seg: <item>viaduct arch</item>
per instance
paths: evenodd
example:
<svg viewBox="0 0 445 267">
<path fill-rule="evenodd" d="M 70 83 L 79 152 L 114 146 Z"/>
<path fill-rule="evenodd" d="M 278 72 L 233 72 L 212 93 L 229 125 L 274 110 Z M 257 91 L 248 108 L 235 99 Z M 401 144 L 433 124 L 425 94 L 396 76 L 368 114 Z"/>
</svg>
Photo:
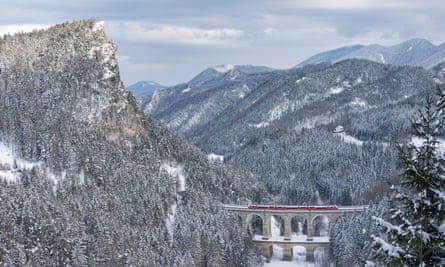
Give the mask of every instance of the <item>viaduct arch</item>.
<svg viewBox="0 0 445 267">
<path fill-rule="evenodd" d="M 334 224 L 340 215 L 358 213 L 365 210 L 367 206 L 337 206 L 329 208 L 325 206 L 312 206 L 305 208 L 297 209 L 296 206 L 259 206 L 253 205 L 249 206 L 235 205 L 224 205 L 225 211 L 235 212 L 240 216 L 243 229 L 247 232 L 251 228 L 252 217 L 257 216 L 262 219 L 262 235 L 253 235 L 253 242 L 261 247 L 263 256 L 269 259 L 273 256 L 273 244 L 283 248 L 283 260 L 292 260 L 293 256 L 293 246 L 302 246 L 306 248 L 306 259 L 310 261 L 314 259 L 314 252 L 317 247 L 328 248 L 330 242 L 329 237 Z M 297 237 L 292 235 L 292 218 L 303 218 L 306 222 L 307 226 L 305 230 L 306 234 Z M 271 228 L 272 216 L 280 216 L 284 221 L 284 227 L 283 236 L 271 236 Z M 327 226 L 327 236 L 314 235 L 315 231 L 314 222 L 321 216 L 326 217 L 328 221 Z"/>
</svg>

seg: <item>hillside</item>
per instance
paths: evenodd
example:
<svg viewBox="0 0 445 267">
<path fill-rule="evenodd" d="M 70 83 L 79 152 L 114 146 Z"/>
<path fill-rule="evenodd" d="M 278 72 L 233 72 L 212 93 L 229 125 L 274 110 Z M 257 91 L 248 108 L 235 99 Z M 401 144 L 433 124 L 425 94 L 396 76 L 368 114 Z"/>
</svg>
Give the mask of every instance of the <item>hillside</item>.
<svg viewBox="0 0 445 267">
<path fill-rule="evenodd" d="M 0 200 L 0 264 L 6 266 L 234 266 L 259 264 L 253 247 L 241 232 L 235 218 L 223 212 L 219 204 L 238 201 L 257 201 L 268 198 L 259 184 L 252 185 L 242 179 L 243 174 L 229 169 L 214 161 L 144 114 L 133 96 L 126 91 L 120 79 L 115 46 L 105 35 L 103 23 L 97 20 L 89 20 L 80 22 L 66 23 L 45 30 L 0 38 Z"/>
<path fill-rule="evenodd" d="M 439 77 L 443 70 L 437 69 L 434 74 L 419 67 L 385 65 L 365 60 L 350 59 L 333 64 L 324 63 L 286 70 L 242 75 L 230 80 L 218 78 L 201 85 L 184 84 L 169 88 L 155 94 L 147 111 L 170 128 L 206 152 L 224 156 L 225 162 L 252 173 L 254 178 L 267 184 L 267 189 L 280 203 L 330 203 L 335 204 L 366 203 L 373 199 L 377 199 L 384 193 L 379 189 L 392 174 L 396 165 L 395 151 L 391 144 L 408 140 L 410 136 L 409 118 L 422 104 L 425 94 L 434 92 L 435 84 L 433 75 Z M 339 125 L 346 130 L 341 133 L 332 133 Z"/>
</svg>

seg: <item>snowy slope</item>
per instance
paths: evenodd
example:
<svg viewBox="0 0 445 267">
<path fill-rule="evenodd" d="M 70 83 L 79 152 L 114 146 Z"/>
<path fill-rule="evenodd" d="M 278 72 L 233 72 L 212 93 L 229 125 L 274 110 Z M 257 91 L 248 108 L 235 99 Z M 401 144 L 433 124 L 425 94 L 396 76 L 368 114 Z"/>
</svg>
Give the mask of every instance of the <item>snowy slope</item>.
<svg viewBox="0 0 445 267">
<path fill-rule="evenodd" d="M 423 39 L 413 39 L 391 46 L 383 46 L 376 44 L 368 45 L 364 46 L 360 45 L 345 47 L 320 53 L 313 56 L 301 62 L 296 66 L 302 66 L 308 64 L 313 64 L 326 61 L 331 62 L 354 58 L 366 59 L 385 64 L 390 64 L 403 66 L 407 65 L 414 66 L 419 66 L 427 68 L 431 68 L 440 63 L 445 61 L 445 48 L 444 44 L 436 46 L 432 44 L 428 41 Z"/>
</svg>

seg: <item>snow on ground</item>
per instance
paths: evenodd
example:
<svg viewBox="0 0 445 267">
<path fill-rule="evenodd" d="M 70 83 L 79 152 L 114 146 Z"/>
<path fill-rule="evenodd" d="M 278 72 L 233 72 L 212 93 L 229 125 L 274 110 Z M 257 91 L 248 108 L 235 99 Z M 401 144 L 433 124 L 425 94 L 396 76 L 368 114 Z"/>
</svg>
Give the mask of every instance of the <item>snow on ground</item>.
<svg viewBox="0 0 445 267">
<path fill-rule="evenodd" d="M 328 95 L 334 94 L 338 94 L 344 91 L 346 89 L 343 87 L 331 87 L 328 91 Z"/>
<path fill-rule="evenodd" d="M 411 139 L 411 143 L 417 147 L 418 147 L 422 146 L 425 139 L 414 136 Z M 441 152 L 445 152 L 445 140 L 438 140 L 439 142 L 439 147 L 438 147 Z"/>
<path fill-rule="evenodd" d="M 383 54 L 379 53 L 379 58 L 380 56 L 381 63 L 386 64 L 386 62 L 385 58 Z"/>
<path fill-rule="evenodd" d="M 221 65 L 213 67 L 214 70 L 220 73 L 226 73 L 234 69 L 235 67 L 234 65 L 230 64 L 224 64 L 226 65 Z"/>
<path fill-rule="evenodd" d="M 31 169 L 35 166 L 39 167 L 41 164 L 41 162 L 32 162 L 22 159 L 15 157 L 11 148 L 0 142 L 0 179 L 4 179 L 8 182 L 17 182 L 20 176 L 20 171 L 26 169 Z"/>
<path fill-rule="evenodd" d="M 208 154 L 208 157 L 209 161 L 217 161 L 224 162 L 224 156 L 211 153 L 212 154 Z"/>
<path fill-rule="evenodd" d="M 184 172 L 183 166 L 174 164 L 172 165 L 166 162 L 164 162 L 161 166 L 160 168 L 168 173 L 172 178 L 176 178 L 177 180 L 177 190 L 178 192 L 182 192 L 186 190 L 186 178 Z"/>
<path fill-rule="evenodd" d="M 169 234 L 172 239 L 173 239 L 174 230 L 175 222 L 175 217 L 177 208 L 177 204 L 175 203 L 173 203 L 170 207 L 170 209 L 168 215 L 166 219 L 166 227 Z"/>
<path fill-rule="evenodd" d="M 368 106 L 367 102 L 366 101 L 366 100 L 356 97 L 351 103 L 350 101 L 350 105 L 356 107 L 361 107 L 363 108 Z"/>
<path fill-rule="evenodd" d="M 304 81 L 305 80 L 310 79 L 307 77 L 303 77 L 297 80 L 296 81 L 295 83 L 298 84 Z"/>
<path fill-rule="evenodd" d="M 312 129 L 316 127 L 316 126 L 325 125 L 331 123 L 334 119 L 334 118 L 328 115 L 324 114 L 316 116 L 315 116 L 311 118 L 302 120 L 303 121 L 298 122 L 298 123 L 294 128 L 295 131 L 299 132 L 303 130 L 304 129 Z"/>
<path fill-rule="evenodd" d="M 322 266 L 317 264 L 314 262 L 306 262 L 306 249 L 302 246 L 297 245 L 293 247 L 293 257 L 292 261 L 283 261 L 283 250 L 281 247 L 273 245 L 273 255 L 269 263 L 265 263 L 264 267 L 309 267 Z M 280 235 L 280 225 L 273 215 L 271 218 L 271 237 L 267 240 L 274 241 L 283 241 L 284 237 Z M 293 233 L 290 242 L 307 242 L 307 236 L 300 233 Z M 323 237 L 313 237 L 313 240 L 317 242 L 329 242 L 329 236 L 325 236 Z M 252 240 L 263 240 L 261 235 L 254 235 Z M 317 258 L 317 254 L 321 252 L 315 250 L 315 258 Z"/>
<path fill-rule="evenodd" d="M 191 87 L 189 85 L 188 87 L 184 89 L 180 92 L 185 93 L 186 93 L 191 91 Z"/>
<path fill-rule="evenodd" d="M 104 21 L 97 21 L 92 27 L 92 32 L 96 32 L 104 29 Z"/>
<path fill-rule="evenodd" d="M 293 247 L 293 257 L 292 261 L 282 261 L 283 255 L 283 249 L 277 246 L 273 246 L 273 255 L 269 262 L 264 264 L 265 267 L 307 267 L 326 266 L 322 262 L 323 255 L 324 251 L 322 250 L 315 250 L 315 262 L 306 262 L 306 249 L 303 247 L 298 245 Z"/>
<path fill-rule="evenodd" d="M 346 132 L 342 132 L 340 133 L 334 133 L 335 135 L 340 136 L 340 137 L 344 142 L 361 146 L 363 145 L 363 141 L 360 140 L 350 135 L 347 135 Z"/>
</svg>

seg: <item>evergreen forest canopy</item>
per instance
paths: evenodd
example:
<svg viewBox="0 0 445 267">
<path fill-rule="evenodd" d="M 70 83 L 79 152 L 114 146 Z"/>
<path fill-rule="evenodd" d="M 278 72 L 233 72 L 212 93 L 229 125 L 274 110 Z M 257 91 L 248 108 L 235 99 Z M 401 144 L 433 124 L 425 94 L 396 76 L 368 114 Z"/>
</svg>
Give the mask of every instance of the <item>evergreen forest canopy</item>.
<svg viewBox="0 0 445 267">
<path fill-rule="evenodd" d="M 267 194 L 260 184 L 245 181 L 241 172 L 231 170 L 218 162 L 211 161 L 202 153 L 142 113 L 132 95 L 126 92 L 120 79 L 115 47 L 106 36 L 101 22 L 96 19 L 58 25 L 48 29 L 27 34 L 7 35 L 0 39 L 0 187 L 0 266 L 249 266 L 261 264 L 257 252 L 233 216 L 222 211 L 220 203 L 267 200 Z"/>
</svg>

